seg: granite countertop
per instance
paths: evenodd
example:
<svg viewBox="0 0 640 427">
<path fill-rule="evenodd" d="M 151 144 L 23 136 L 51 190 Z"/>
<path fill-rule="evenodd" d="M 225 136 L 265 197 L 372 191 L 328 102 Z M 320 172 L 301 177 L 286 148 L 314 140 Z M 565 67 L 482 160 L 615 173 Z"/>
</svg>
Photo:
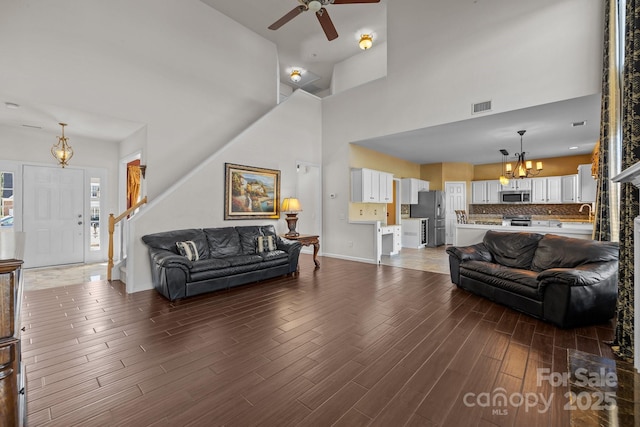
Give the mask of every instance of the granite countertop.
<svg viewBox="0 0 640 427">
<path fill-rule="evenodd" d="M 541 232 L 546 233 L 561 232 L 564 234 L 584 234 L 591 231 L 594 228 L 592 224 L 586 223 L 588 224 L 575 224 L 568 227 L 531 226 L 527 227 L 517 226 L 503 226 L 500 224 L 456 224 L 456 227 L 462 229 L 477 229 L 513 231 Z"/>
<path fill-rule="evenodd" d="M 572 223 L 593 224 L 593 220 L 589 221 L 588 217 L 584 216 L 568 216 L 546 215 L 532 215 L 531 218 L 534 221 L 558 221 L 562 223 Z M 502 225 L 502 216 L 490 215 L 473 215 L 469 217 L 469 223 L 473 224 L 492 225 Z"/>
</svg>

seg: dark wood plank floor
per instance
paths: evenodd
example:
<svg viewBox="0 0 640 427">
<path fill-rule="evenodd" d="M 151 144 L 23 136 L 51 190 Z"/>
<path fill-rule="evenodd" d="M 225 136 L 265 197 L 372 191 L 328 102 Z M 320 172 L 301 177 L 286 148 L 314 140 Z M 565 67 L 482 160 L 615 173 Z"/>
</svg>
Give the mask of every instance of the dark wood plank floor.
<svg viewBox="0 0 640 427">
<path fill-rule="evenodd" d="M 301 274 L 172 303 L 152 291 L 127 295 L 120 282 L 99 282 L 25 292 L 23 307 L 23 357 L 27 367 L 28 426 L 216 426 L 331 426 L 569 426 L 571 414 L 564 410 L 566 389 L 538 382 L 538 368 L 560 373 L 567 371 L 567 349 L 574 349 L 605 357 L 614 357 L 603 341 L 612 339 L 612 325 L 562 330 L 460 290 L 450 283 L 449 275 L 323 258 L 321 270 L 313 270 L 310 255 L 301 255 Z M 478 404 L 478 395 L 491 393 L 500 387 L 508 395 L 532 393 L 553 397 L 551 407 L 519 405 L 502 408 Z"/>
</svg>

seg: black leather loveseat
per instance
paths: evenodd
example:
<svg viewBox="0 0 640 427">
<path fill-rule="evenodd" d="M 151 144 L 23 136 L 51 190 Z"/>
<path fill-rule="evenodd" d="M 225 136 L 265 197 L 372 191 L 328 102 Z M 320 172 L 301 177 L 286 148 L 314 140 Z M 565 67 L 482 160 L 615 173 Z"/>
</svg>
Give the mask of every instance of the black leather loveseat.
<svg viewBox="0 0 640 427">
<path fill-rule="evenodd" d="M 149 248 L 152 278 L 155 289 L 170 300 L 174 300 L 271 278 L 296 272 L 301 246 L 300 242 L 283 239 L 277 236 L 273 225 L 176 230 L 146 235 L 141 238 Z"/>
<path fill-rule="evenodd" d="M 464 247 L 448 247 L 451 280 L 459 287 L 515 309 L 565 328 L 602 323 L 612 318 L 616 311 L 618 267 L 618 244 L 565 237 L 551 234 L 542 235 L 536 233 L 487 231 L 482 243 Z"/>
</svg>

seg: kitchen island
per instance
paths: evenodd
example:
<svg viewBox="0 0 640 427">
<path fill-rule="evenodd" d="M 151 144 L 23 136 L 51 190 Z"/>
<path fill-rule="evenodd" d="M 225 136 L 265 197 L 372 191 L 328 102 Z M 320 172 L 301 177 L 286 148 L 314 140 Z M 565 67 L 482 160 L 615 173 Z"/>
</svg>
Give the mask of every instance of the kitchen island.
<svg viewBox="0 0 640 427">
<path fill-rule="evenodd" d="M 456 231 L 454 241 L 454 246 L 466 246 L 482 242 L 485 233 L 489 230 L 504 232 L 530 232 L 544 234 L 550 233 L 563 236 L 586 239 L 592 239 L 593 224 L 589 223 L 582 224 L 580 223 L 561 223 L 560 227 L 540 226 L 530 226 L 526 227 L 496 224 L 456 224 Z"/>
</svg>

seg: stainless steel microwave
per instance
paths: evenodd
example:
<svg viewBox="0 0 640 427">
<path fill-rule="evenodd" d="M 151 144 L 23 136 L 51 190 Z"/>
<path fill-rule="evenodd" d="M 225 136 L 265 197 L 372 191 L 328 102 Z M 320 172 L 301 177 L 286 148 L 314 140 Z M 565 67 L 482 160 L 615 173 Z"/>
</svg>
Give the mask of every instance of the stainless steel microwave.
<svg viewBox="0 0 640 427">
<path fill-rule="evenodd" d="M 519 190 L 515 191 L 500 191 L 500 201 L 503 203 L 531 203 L 531 192 L 528 190 Z"/>
</svg>

